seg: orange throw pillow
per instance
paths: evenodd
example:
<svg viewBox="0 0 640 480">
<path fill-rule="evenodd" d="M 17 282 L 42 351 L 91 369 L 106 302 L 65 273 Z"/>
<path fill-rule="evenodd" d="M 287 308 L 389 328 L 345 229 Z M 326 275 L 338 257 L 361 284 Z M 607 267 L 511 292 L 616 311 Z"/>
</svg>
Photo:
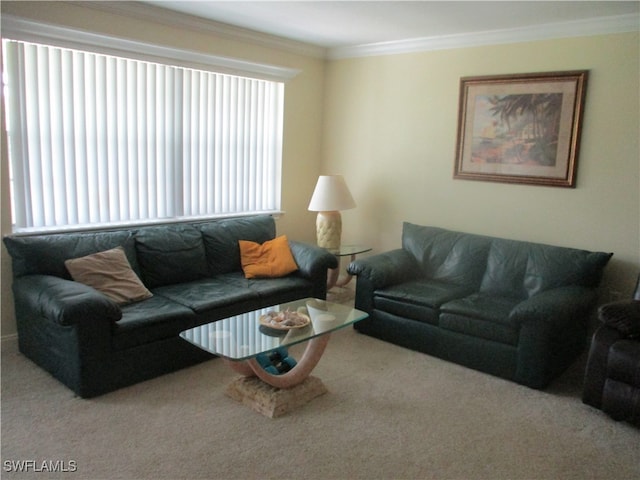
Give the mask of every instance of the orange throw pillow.
<svg viewBox="0 0 640 480">
<path fill-rule="evenodd" d="M 246 278 L 267 278 L 282 277 L 299 269 L 293 257 L 286 236 L 283 235 L 262 244 L 244 240 L 239 240 L 240 251 L 242 268 Z"/>
</svg>

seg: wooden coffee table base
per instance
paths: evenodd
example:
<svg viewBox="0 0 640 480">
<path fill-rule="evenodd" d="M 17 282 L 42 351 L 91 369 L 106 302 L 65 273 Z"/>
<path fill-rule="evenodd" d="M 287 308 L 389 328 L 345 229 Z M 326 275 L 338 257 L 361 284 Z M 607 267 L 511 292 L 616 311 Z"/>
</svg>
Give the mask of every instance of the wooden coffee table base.
<svg viewBox="0 0 640 480">
<path fill-rule="evenodd" d="M 239 377 L 229 384 L 226 390 L 226 394 L 233 399 L 246 405 L 255 411 L 271 418 L 283 415 L 304 405 L 313 399 L 327 393 L 327 389 L 319 378 L 312 376 L 307 376 L 305 380 L 291 388 L 277 388 L 268 384 L 253 375 L 252 377 Z"/>
</svg>

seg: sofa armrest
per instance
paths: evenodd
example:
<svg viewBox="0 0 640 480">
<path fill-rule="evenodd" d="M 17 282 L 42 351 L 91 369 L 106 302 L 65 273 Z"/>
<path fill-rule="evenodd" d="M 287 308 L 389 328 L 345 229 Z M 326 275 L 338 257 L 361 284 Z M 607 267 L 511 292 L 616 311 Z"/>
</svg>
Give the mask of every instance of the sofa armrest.
<svg viewBox="0 0 640 480">
<path fill-rule="evenodd" d="M 418 271 L 414 257 L 406 251 L 402 249 L 396 249 L 362 259 L 355 260 L 348 266 L 348 273 L 358 277 L 358 280 L 367 280 L 373 289 L 376 289 L 414 279 L 418 276 Z"/>
<path fill-rule="evenodd" d="M 292 254 L 298 266 L 299 270 L 305 277 L 312 278 L 319 274 L 324 275 L 326 280 L 326 270 L 338 267 L 338 261 L 335 255 L 320 247 L 306 243 L 290 240 L 289 243 Z"/>
<path fill-rule="evenodd" d="M 596 292 L 591 288 L 579 286 L 565 286 L 542 292 L 527 299 L 515 306 L 510 314 L 510 320 L 513 325 L 520 326 L 525 323 L 534 322 L 545 322 L 554 329 L 561 328 L 576 318 L 585 318 L 594 305 L 597 297 Z"/>
<path fill-rule="evenodd" d="M 27 306 L 31 311 L 36 311 L 42 316 L 60 325 L 74 325 L 86 318 L 96 318 L 114 322 L 122 318 L 122 312 L 119 306 L 109 298 L 90 287 L 78 282 L 72 281 L 49 275 L 26 275 L 14 279 L 13 286 L 14 297 L 17 305 Z"/>
<path fill-rule="evenodd" d="M 517 351 L 517 367 L 514 376 L 514 381 L 536 388 L 543 388 L 569 364 L 573 358 L 583 350 L 587 343 L 588 319 L 598 296 L 592 288 L 577 286 L 567 286 L 545 291 L 531 297 L 515 306 L 510 315 L 510 323 L 520 330 Z M 561 351 L 554 350 L 553 346 L 559 342 L 566 344 Z"/>
<path fill-rule="evenodd" d="M 376 290 L 388 286 L 417 278 L 419 274 L 415 259 L 411 254 L 402 249 L 396 249 L 351 262 L 347 270 L 349 274 L 357 276 L 355 303 L 356 308 L 371 314 L 374 307 L 374 295 Z"/>
<path fill-rule="evenodd" d="M 636 300 L 614 302 L 603 305 L 599 308 L 598 315 L 599 320 L 605 325 L 618 331 L 626 338 L 633 338 L 640 337 L 640 301 Z"/>
<path fill-rule="evenodd" d="M 314 245 L 290 240 L 289 243 L 292 254 L 298 266 L 298 274 L 308 279 L 313 284 L 311 295 L 316 298 L 325 299 L 327 292 L 327 276 L 328 269 L 338 268 L 339 264 L 337 257 L 324 249 Z"/>
</svg>

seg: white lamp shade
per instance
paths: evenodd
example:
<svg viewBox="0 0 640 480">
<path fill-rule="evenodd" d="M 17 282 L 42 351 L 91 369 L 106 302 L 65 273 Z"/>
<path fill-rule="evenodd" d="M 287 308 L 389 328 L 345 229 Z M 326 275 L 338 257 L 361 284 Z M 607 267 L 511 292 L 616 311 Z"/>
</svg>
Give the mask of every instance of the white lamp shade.
<svg viewBox="0 0 640 480">
<path fill-rule="evenodd" d="M 327 175 L 319 177 L 308 208 L 309 211 L 337 211 L 350 209 L 356 207 L 355 202 L 350 192 L 342 175 Z"/>
</svg>

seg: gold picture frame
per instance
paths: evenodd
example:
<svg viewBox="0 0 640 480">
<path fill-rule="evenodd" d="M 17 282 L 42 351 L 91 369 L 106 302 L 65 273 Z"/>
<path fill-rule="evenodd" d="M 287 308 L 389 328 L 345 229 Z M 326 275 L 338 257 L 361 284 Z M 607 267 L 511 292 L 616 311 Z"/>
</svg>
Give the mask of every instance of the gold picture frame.
<svg viewBox="0 0 640 480">
<path fill-rule="evenodd" d="M 579 147 L 588 75 L 588 70 L 573 71 L 464 77 L 460 79 L 460 89 L 456 156 L 454 179 L 462 179 L 575 188 Z"/>
</svg>

